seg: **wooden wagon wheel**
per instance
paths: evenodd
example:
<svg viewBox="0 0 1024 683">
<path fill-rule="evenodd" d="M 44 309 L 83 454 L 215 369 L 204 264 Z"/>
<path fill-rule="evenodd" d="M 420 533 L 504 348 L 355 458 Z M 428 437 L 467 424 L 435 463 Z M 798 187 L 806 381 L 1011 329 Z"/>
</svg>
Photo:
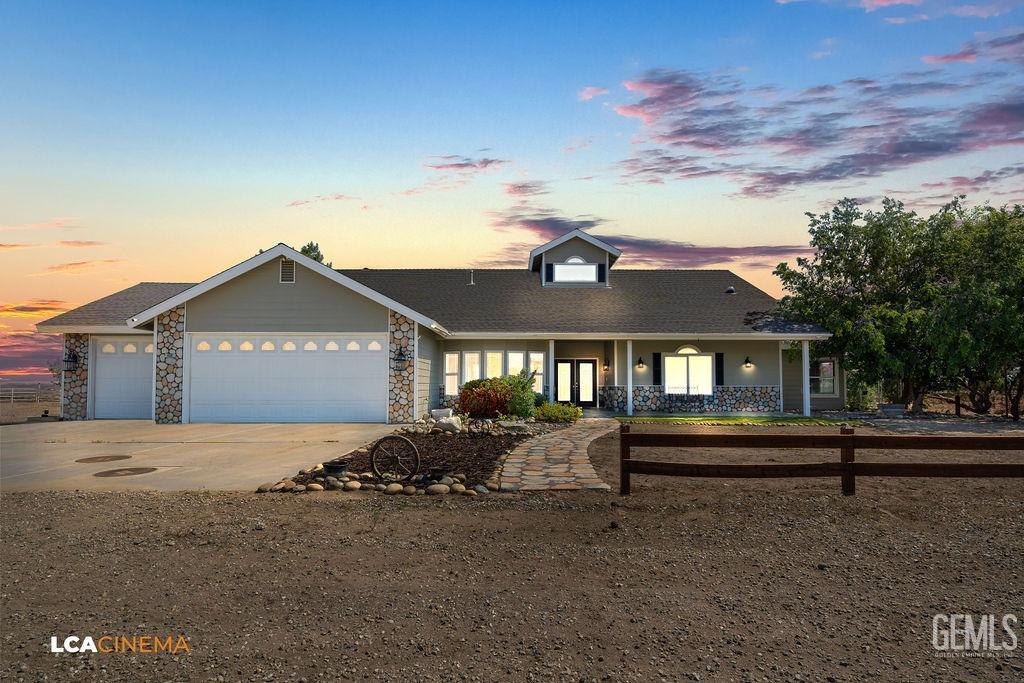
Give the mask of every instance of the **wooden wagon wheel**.
<svg viewBox="0 0 1024 683">
<path fill-rule="evenodd" d="M 382 438 L 375 443 L 371 450 L 371 464 L 374 475 L 380 479 L 396 481 L 407 480 L 419 472 L 420 460 L 418 450 L 411 440 L 405 437 L 397 435 L 390 435 Z"/>
</svg>

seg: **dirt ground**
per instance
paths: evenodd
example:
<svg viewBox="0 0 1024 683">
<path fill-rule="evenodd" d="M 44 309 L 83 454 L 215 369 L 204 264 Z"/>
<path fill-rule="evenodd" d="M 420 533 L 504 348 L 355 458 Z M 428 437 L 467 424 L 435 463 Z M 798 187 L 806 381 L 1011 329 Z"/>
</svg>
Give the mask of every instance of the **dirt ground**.
<svg viewBox="0 0 1024 683">
<path fill-rule="evenodd" d="M 462 680 L 793 681 L 1022 680 L 1024 641 L 1014 657 L 941 659 L 932 648 L 932 617 L 937 613 L 1024 614 L 1024 488 L 1019 480 L 858 480 L 858 496 L 843 498 L 836 480 L 702 480 L 635 477 L 632 497 L 592 492 L 435 499 L 334 493 L 294 496 L 218 493 L 7 493 L 0 496 L 0 610 L 2 617 L 0 681 L 169 680 Z M 52 655 L 46 649 L 50 635 L 180 634 L 190 639 L 190 654 Z M 592 444 L 591 455 L 601 475 L 616 487 L 617 439 L 613 434 Z M 685 455 L 738 463 L 747 458 L 833 458 L 836 454 L 721 452 Z M 991 462 L 1021 458 L 1019 453 L 957 455 Z M 871 458 L 929 456 L 878 453 Z"/>
<path fill-rule="evenodd" d="M 23 403 L 18 403 L 0 402 L 0 424 L 15 424 L 25 422 L 28 417 L 34 417 L 41 416 L 45 410 L 49 410 L 49 414 L 53 416 L 60 416 L 60 406 L 59 402 Z"/>
</svg>

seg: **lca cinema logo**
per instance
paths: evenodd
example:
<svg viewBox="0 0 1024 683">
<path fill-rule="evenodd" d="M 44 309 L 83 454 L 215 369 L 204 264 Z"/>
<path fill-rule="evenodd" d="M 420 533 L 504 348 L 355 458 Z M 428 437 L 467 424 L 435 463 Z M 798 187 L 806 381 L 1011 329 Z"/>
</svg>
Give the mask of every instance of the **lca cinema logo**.
<svg viewBox="0 0 1024 683">
<path fill-rule="evenodd" d="M 49 643 L 49 652 L 56 654 L 66 653 L 133 654 L 187 654 L 191 651 L 188 639 L 182 635 L 168 635 L 164 636 L 150 635 L 103 635 L 99 637 L 70 635 L 63 638 L 51 635 Z"/>
<path fill-rule="evenodd" d="M 1004 657 L 1015 656 L 1018 644 L 1017 632 L 1019 625 L 1018 617 L 1014 614 L 1006 614 L 999 616 L 992 614 L 936 614 L 932 620 L 932 644 L 936 652 L 935 657 Z"/>
</svg>

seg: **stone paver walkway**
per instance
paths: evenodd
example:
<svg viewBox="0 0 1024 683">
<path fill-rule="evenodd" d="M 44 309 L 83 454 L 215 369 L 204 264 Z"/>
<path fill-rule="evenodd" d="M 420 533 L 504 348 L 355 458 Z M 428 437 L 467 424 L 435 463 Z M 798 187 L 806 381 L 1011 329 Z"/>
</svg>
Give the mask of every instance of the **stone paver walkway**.
<svg viewBox="0 0 1024 683">
<path fill-rule="evenodd" d="M 584 418 L 567 428 L 533 438 L 522 443 L 505 458 L 501 471 L 501 491 L 537 491 L 590 489 L 599 490 L 609 490 L 610 486 L 599 478 L 588 457 L 588 446 L 593 440 L 618 428 L 618 423 L 615 419 L 599 418 Z"/>
</svg>

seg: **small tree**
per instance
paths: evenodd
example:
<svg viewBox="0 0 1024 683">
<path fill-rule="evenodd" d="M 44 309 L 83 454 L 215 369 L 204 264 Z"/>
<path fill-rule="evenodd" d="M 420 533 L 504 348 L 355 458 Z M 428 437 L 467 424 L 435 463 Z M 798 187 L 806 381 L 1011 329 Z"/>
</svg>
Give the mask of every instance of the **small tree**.
<svg viewBox="0 0 1024 683">
<path fill-rule="evenodd" d="M 324 264 L 324 257 L 320 250 L 318 243 L 310 241 L 300 249 L 300 253 L 320 263 Z M 325 264 L 329 268 L 333 267 L 332 261 Z"/>
</svg>

